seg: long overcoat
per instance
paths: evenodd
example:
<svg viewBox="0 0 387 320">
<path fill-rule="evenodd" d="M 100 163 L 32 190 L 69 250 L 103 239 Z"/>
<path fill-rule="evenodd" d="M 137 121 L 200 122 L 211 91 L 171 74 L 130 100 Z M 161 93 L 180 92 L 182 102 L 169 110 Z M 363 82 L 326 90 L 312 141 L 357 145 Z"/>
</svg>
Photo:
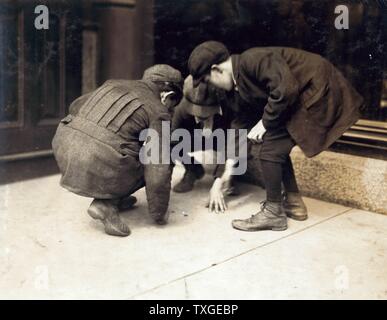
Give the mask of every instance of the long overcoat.
<svg viewBox="0 0 387 320">
<path fill-rule="evenodd" d="M 325 150 L 359 119 L 363 99 L 359 94 L 344 77 L 340 71 L 324 58 L 319 55 L 293 48 L 279 47 L 256 47 L 248 50 L 239 55 L 232 55 L 232 65 L 236 88 L 243 99 L 247 101 L 252 105 L 257 101 L 257 107 L 262 99 L 266 99 L 267 103 L 264 109 L 262 120 L 266 129 L 270 130 L 285 125 L 288 131 L 292 137 L 308 157 L 314 156 Z"/>
<path fill-rule="evenodd" d="M 102 199 L 114 199 L 128 195 L 145 185 L 149 211 L 152 216 L 156 217 L 164 215 L 167 210 L 170 195 L 171 175 L 171 168 L 170 164 L 156 163 L 142 164 L 138 158 L 143 144 L 139 139 L 140 133 L 144 130 L 150 128 L 154 129 L 162 140 L 162 121 L 171 121 L 170 116 L 166 107 L 161 104 L 157 87 L 152 82 L 142 81 L 110 80 L 93 92 L 77 99 L 70 108 L 70 114 L 60 122 L 52 143 L 54 154 L 62 174 L 61 185 L 65 188 L 79 195 Z M 160 148 L 160 158 L 162 153 L 164 148 Z"/>
</svg>

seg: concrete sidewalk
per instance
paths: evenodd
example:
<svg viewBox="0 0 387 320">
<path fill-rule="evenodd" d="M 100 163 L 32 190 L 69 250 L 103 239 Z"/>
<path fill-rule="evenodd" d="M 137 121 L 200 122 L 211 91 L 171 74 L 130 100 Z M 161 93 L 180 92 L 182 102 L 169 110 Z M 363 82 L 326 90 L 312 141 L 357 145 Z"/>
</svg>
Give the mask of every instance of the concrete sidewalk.
<svg viewBox="0 0 387 320">
<path fill-rule="evenodd" d="M 85 214 L 91 199 L 79 197 L 59 187 L 59 175 L 46 177 L 0 186 L 0 299 L 22 299 L 70 299 L 106 298 L 129 299 L 278 299 L 282 298 L 315 299 L 387 299 L 387 216 L 353 209 L 347 207 L 306 198 L 310 218 L 305 222 L 289 221 L 289 230 L 282 232 L 271 232 L 246 233 L 231 229 L 231 219 L 248 217 L 257 211 L 264 194 L 260 188 L 250 185 L 241 185 L 242 196 L 229 198 L 229 212 L 220 215 L 210 214 L 204 207 L 211 181 L 208 176 L 197 184 L 194 192 L 181 195 L 172 193 L 170 224 L 162 227 L 153 225 L 147 213 L 144 189 L 137 192 L 138 202 L 136 208 L 122 214 L 133 233 L 129 238 L 116 238 L 104 234 L 102 225 Z M 183 172 L 178 168 L 174 173 L 174 184 Z"/>
</svg>

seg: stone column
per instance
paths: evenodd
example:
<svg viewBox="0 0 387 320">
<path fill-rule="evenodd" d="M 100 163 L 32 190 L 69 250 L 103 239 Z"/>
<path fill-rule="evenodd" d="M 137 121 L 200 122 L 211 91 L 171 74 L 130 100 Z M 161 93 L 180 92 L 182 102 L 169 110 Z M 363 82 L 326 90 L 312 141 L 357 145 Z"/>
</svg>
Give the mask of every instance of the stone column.
<svg viewBox="0 0 387 320">
<path fill-rule="evenodd" d="M 93 91 L 97 87 L 98 71 L 98 60 L 99 56 L 98 51 L 98 27 L 93 18 L 92 9 L 92 2 L 93 1 L 89 0 L 84 1 L 83 12 L 84 12 L 83 16 L 82 51 L 82 94 Z"/>
<path fill-rule="evenodd" d="M 137 79 L 141 77 L 144 69 L 153 63 L 153 0 L 139 1 L 132 0 L 108 1 L 99 0 L 94 2 L 94 8 L 99 29 L 98 33 L 98 37 L 100 52 L 98 67 L 99 71 L 98 84 L 102 83 L 107 79 L 117 78 L 124 79 Z"/>
</svg>

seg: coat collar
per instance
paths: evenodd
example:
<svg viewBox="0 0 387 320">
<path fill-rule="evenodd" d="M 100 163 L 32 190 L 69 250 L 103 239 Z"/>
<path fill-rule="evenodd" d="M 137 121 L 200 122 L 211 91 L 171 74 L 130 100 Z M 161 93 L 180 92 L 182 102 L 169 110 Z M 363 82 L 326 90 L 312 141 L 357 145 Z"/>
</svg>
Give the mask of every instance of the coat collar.
<svg viewBox="0 0 387 320">
<path fill-rule="evenodd" d="M 158 101 L 160 106 L 162 106 L 163 110 L 168 113 L 169 113 L 168 109 L 165 105 L 161 103 L 161 99 L 160 94 L 161 93 L 159 88 L 154 82 L 146 80 L 141 80 L 142 83 L 146 85 L 145 86 L 149 88 L 154 95 L 154 99 L 155 97 L 157 101 Z"/>
<path fill-rule="evenodd" d="M 142 80 L 142 82 L 146 84 L 150 90 L 154 93 L 155 96 L 157 96 L 157 98 L 160 98 L 160 91 L 156 84 L 151 81 L 146 80 Z"/>
<path fill-rule="evenodd" d="M 235 90 L 238 90 L 239 77 L 240 65 L 240 55 L 236 54 L 232 55 L 231 56 L 232 67 L 233 73 L 233 78 L 235 86 Z"/>
</svg>

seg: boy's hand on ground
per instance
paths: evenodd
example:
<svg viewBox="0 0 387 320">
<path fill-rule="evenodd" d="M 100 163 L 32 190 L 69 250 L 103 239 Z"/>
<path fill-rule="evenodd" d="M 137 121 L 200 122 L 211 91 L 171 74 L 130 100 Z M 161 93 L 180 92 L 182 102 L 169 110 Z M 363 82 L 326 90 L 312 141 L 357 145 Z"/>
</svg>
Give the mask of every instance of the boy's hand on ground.
<svg viewBox="0 0 387 320">
<path fill-rule="evenodd" d="M 217 178 L 214 183 L 210 191 L 209 199 L 208 204 L 209 211 L 217 213 L 224 212 L 227 210 L 227 206 L 224 197 L 222 190 L 222 180 L 219 178 Z"/>
<path fill-rule="evenodd" d="M 247 136 L 247 138 L 253 141 L 253 142 L 258 143 L 262 142 L 262 139 L 264 135 L 266 132 L 266 130 L 263 124 L 262 120 L 260 120 L 250 131 Z"/>
</svg>

